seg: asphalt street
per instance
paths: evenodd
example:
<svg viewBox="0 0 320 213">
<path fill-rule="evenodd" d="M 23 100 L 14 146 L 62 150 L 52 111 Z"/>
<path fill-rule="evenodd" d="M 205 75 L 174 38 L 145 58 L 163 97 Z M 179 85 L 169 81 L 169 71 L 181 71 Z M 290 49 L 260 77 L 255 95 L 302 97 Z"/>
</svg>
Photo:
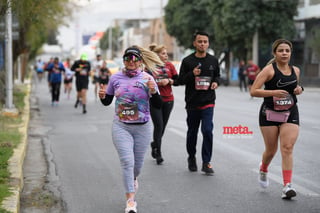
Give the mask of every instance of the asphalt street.
<svg viewBox="0 0 320 213">
<path fill-rule="evenodd" d="M 186 115 L 184 107 L 184 87 L 174 87 L 175 103 L 163 140 L 163 150 L 164 164 L 159 166 L 151 156 L 149 150 L 146 156 L 143 170 L 139 180 L 139 190 L 137 195 L 138 213 L 231 213 L 296 212 L 315 213 L 320 212 L 320 172 L 319 167 L 320 157 L 319 153 L 320 147 L 319 139 L 320 121 L 319 107 L 320 103 L 320 88 L 305 88 L 304 94 L 298 97 L 301 125 L 299 138 L 294 150 L 294 161 L 293 184 L 297 191 L 297 197 L 289 201 L 281 199 L 282 180 L 281 167 L 281 157 L 279 151 L 269 168 L 270 186 L 266 190 L 260 189 L 257 181 L 258 175 L 258 167 L 264 146 L 262 138 L 258 125 L 258 112 L 262 99 L 258 98 L 251 99 L 248 93 L 240 92 L 238 87 L 218 87 L 214 119 L 214 155 L 212 161 L 215 172 L 214 176 L 207 176 L 200 172 L 190 173 L 187 168 L 187 156 L 185 147 L 186 127 Z M 87 114 L 82 114 L 81 108 L 74 109 L 75 97 L 75 89 L 73 89 L 72 98 L 68 100 L 62 86 L 59 106 L 52 107 L 50 94 L 46 80 L 40 82 L 34 82 L 33 96 L 37 100 L 36 121 L 33 127 L 33 131 L 41 131 L 42 145 L 36 152 L 42 153 L 46 168 L 41 170 L 36 164 L 30 164 L 25 172 L 27 179 L 40 174 L 45 183 L 44 188 L 54 192 L 55 196 L 63 201 L 63 211 L 70 213 L 124 213 L 125 201 L 125 192 L 123 187 L 119 160 L 111 139 L 111 127 L 114 111 L 114 106 L 105 107 L 99 101 L 94 99 L 93 84 L 89 86 L 88 95 Z M 227 134 L 226 129 L 232 127 L 244 131 L 248 134 Z M 201 163 L 201 134 L 199 134 L 197 160 L 199 168 Z M 28 155 L 34 155 L 29 150 Z"/>
</svg>

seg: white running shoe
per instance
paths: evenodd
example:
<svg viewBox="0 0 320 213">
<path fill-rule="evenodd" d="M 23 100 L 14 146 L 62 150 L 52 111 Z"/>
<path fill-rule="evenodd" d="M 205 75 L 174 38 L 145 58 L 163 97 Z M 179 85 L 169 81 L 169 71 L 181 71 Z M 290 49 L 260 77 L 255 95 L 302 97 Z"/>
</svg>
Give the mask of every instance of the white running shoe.
<svg viewBox="0 0 320 213">
<path fill-rule="evenodd" d="M 293 188 L 292 187 L 291 183 L 287 183 L 285 187 L 282 190 L 282 199 L 291 199 L 291 198 L 296 196 L 296 190 Z"/>
<path fill-rule="evenodd" d="M 137 202 L 131 199 L 130 199 L 128 200 L 127 200 L 126 204 L 125 213 L 137 213 Z"/>
<path fill-rule="evenodd" d="M 259 183 L 262 188 L 267 188 L 269 185 L 269 181 L 267 176 L 267 172 L 259 171 L 259 174 L 258 179 Z"/>
</svg>

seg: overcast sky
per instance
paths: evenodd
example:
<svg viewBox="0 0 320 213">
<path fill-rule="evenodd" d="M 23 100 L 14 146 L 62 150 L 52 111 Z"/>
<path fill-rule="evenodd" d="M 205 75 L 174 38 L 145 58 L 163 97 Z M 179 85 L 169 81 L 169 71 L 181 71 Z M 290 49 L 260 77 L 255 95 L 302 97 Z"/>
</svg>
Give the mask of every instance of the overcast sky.
<svg viewBox="0 0 320 213">
<path fill-rule="evenodd" d="M 62 44 L 64 50 L 68 50 L 71 48 L 76 46 L 76 40 L 83 34 L 90 34 L 97 31 L 105 31 L 111 24 L 114 19 L 121 18 L 125 19 L 136 18 L 151 18 L 160 17 L 161 11 L 161 1 L 163 6 L 167 5 L 168 0 L 73 0 L 75 2 L 82 6 L 78 11 L 74 12 L 73 19 L 68 21 L 68 27 L 64 26 L 60 27 L 58 39 L 60 44 Z M 78 25 L 76 24 L 78 21 Z"/>
</svg>

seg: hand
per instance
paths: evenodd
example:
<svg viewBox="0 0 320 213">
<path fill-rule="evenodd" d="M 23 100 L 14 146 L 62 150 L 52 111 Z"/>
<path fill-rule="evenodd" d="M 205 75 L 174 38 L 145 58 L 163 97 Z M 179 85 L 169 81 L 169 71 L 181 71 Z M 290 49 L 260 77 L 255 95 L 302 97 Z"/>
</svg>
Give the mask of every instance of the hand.
<svg viewBox="0 0 320 213">
<path fill-rule="evenodd" d="M 152 78 L 149 78 L 147 83 L 147 87 L 148 87 L 151 93 L 151 94 L 155 94 L 156 92 L 156 88 L 155 90 L 156 86 L 155 82 L 150 79 Z"/>
<path fill-rule="evenodd" d="M 285 98 L 288 94 L 288 92 L 284 90 L 274 90 L 274 95 L 273 96 L 280 98 Z"/>
<path fill-rule="evenodd" d="M 168 79 L 162 79 L 161 82 L 161 86 L 165 86 L 170 83 L 170 80 Z"/>
<path fill-rule="evenodd" d="M 100 84 L 99 92 L 98 95 L 99 93 L 99 98 L 102 99 L 104 99 L 106 95 L 106 93 L 105 88 L 103 84 Z"/>
<path fill-rule="evenodd" d="M 294 89 L 293 93 L 296 95 L 298 95 L 302 94 L 303 90 L 303 89 L 300 85 L 296 85 L 298 86 Z"/>
<path fill-rule="evenodd" d="M 211 86 L 211 90 L 214 90 L 218 88 L 218 83 L 216 82 L 212 82 Z"/>
<path fill-rule="evenodd" d="M 201 65 L 200 64 L 196 66 L 193 70 L 194 77 L 195 76 L 201 75 L 200 74 L 201 72 L 201 68 L 200 70 Z"/>
</svg>

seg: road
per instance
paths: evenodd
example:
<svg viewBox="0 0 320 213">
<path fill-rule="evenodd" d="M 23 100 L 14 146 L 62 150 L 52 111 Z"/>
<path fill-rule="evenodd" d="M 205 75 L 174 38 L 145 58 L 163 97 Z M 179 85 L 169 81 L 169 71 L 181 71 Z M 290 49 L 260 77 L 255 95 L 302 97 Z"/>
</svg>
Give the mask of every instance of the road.
<svg viewBox="0 0 320 213">
<path fill-rule="evenodd" d="M 264 146 L 262 138 L 258 125 L 258 112 L 262 99 L 256 98 L 251 99 L 248 93 L 240 92 L 237 87 L 227 87 L 221 86 L 217 91 L 217 98 L 214 119 L 215 123 L 214 138 L 214 154 L 212 162 L 215 172 L 214 176 L 205 176 L 200 172 L 190 173 L 187 169 L 187 156 L 185 148 L 186 122 L 186 114 L 184 108 L 184 87 L 174 87 L 175 103 L 174 108 L 163 139 L 163 150 L 164 164 L 160 166 L 152 159 L 149 150 L 146 156 L 144 168 L 139 179 L 139 190 L 137 197 L 139 213 L 212 213 L 216 213 L 297 212 L 313 213 L 320 212 L 320 172 L 319 167 L 320 157 L 319 153 L 320 147 L 319 139 L 320 119 L 319 109 L 320 101 L 320 89 L 312 88 L 305 88 L 304 94 L 298 97 L 301 123 L 300 135 L 294 151 L 294 165 L 293 182 L 298 194 L 292 201 L 281 200 L 282 178 L 280 153 L 278 152 L 269 168 L 270 186 L 265 190 L 260 189 L 257 182 L 258 166 Z M 72 100 L 67 100 L 62 88 L 61 100 L 58 107 L 50 107 L 50 96 L 47 84 L 43 81 L 34 83 L 33 90 L 33 96 L 37 101 L 36 116 L 31 116 L 36 120 L 31 127 L 31 131 L 34 137 L 36 131 L 42 131 L 42 140 L 43 158 L 46 162 L 47 169 L 40 171 L 39 160 L 36 165 L 27 161 L 25 170 L 26 189 L 37 174 L 42 173 L 41 179 L 45 182 L 43 189 L 52 191 L 58 199 L 63 201 L 61 209 L 55 212 L 82 213 L 123 213 L 125 204 L 124 189 L 122 182 L 119 160 L 111 139 L 111 128 L 114 106 L 105 107 L 93 97 L 93 84 L 90 84 L 88 93 L 89 97 L 87 108 L 88 114 L 82 114 L 80 109 L 74 109 L 75 93 L 73 89 Z M 225 127 L 240 127 L 252 132 L 252 134 L 224 134 Z M 27 159 L 31 156 L 41 155 L 39 149 L 35 151 L 28 150 Z M 26 207 L 22 212 L 36 212 Z M 201 156 L 199 150 L 197 156 L 199 167 Z M 199 135 L 198 151 L 201 145 L 201 135 Z"/>
</svg>

